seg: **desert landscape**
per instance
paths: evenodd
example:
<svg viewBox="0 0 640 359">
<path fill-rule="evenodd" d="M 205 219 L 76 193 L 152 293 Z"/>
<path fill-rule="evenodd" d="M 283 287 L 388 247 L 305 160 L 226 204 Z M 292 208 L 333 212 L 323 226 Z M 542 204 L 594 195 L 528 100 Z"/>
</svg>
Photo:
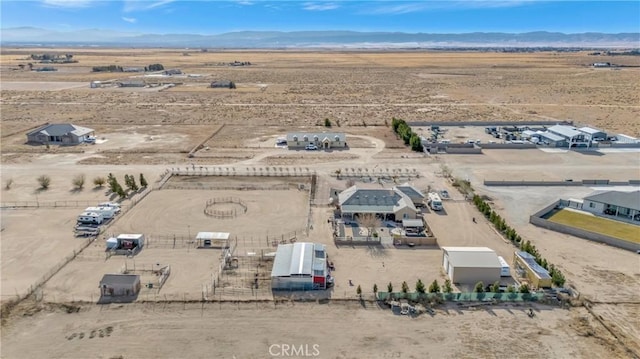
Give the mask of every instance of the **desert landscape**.
<svg viewBox="0 0 640 359">
<path fill-rule="evenodd" d="M 530 225 L 528 216 L 560 198 L 581 198 L 601 188 L 594 186 L 548 187 L 491 187 L 485 180 L 562 180 L 601 179 L 624 181 L 640 179 L 640 152 L 634 148 L 595 152 L 485 149 L 481 154 L 429 154 L 410 151 L 391 129 L 392 118 L 425 123 L 460 122 L 461 126 L 449 126 L 449 133 L 459 142 L 482 137 L 483 129 L 468 122 L 505 122 L 568 121 L 640 138 L 640 56 L 590 56 L 587 51 L 522 53 L 418 51 L 324 51 L 274 50 L 214 51 L 163 49 L 24 48 L 3 48 L 0 55 L 1 95 L 1 240 L 2 358 L 101 358 L 239 358 L 296 357 L 345 358 L 505 357 L 528 358 L 569 357 L 640 358 L 640 257 L 635 253 Z M 440 246 L 488 246 L 505 258 L 512 258 L 515 247 L 492 227 L 445 174 L 447 168 L 453 178 L 466 180 L 523 238 L 536 245 L 541 254 L 563 272 L 574 296 L 562 304 L 521 302 L 479 306 L 448 302 L 434 305 L 432 313 L 414 317 L 396 315 L 374 297 L 373 285 L 380 287 L 446 280 Z M 437 239 L 438 246 L 339 245 L 333 239 L 331 192 L 348 188 L 352 181 L 362 188 L 388 188 L 406 181 L 423 192 L 448 190 L 444 214 L 425 210 L 422 215 Z M 334 266 L 335 285 L 322 296 L 310 295 L 303 301 L 273 295 L 269 276 L 277 244 L 300 242 L 323 243 Z M 100 278 L 106 273 L 149 273 L 161 266 L 171 266 L 171 274 L 159 287 L 145 286 L 133 303 L 98 304 Z M 46 123 L 69 123 L 95 129 L 96 143 L 67 146 L 26 144 L 26 133 Z M 74 237 L 75 217 L 86 207 L 117 200 L 123 211 L 96 238 Z M 278 147 L 277 139 L 296 132 L 344 132 L 349 149 L 309 151 Z M 119 233 L 144 233 L 148 242 L 136 256 L 105 255 L 105 239 Z M 234 270 L 223 270 L 226 258 L 220 249 L 201 249 L 194 239 L 197 232 L 229 232 L 236 262 Z M 120 199 L 105 186 L 93 186 L 95 177 L 144 176 L 150 184 Z M 39 72 L 25 70 L 30 54 L 72 53 L 77 63 L 53 64 L 57 71 Z M 130 72 L 94 73 L 93 66 L 143 67 L 159 63 L 183 73 L 171 75 Z M 94 80 L 105 84 L 143 80 L 147 87 L 89 86 Z M 213 81 L 234 81 L 236 89 L 209 88 Z M 628 67 L 594 68 L 590 64 L 604 60 Z M 48 188 L 39 188 L 38 176 L 50 176 Z M 427 135 L 429 126 L 414 126 L 416 133 Z M 289 355 L 288 349 L 302 346 L 306 352 Z M 249 61 L 249 66 L 228 66 L 235 61 Z M 79 176 L 86 179 L 80 189 L 74 182 Z"/>
</svg>

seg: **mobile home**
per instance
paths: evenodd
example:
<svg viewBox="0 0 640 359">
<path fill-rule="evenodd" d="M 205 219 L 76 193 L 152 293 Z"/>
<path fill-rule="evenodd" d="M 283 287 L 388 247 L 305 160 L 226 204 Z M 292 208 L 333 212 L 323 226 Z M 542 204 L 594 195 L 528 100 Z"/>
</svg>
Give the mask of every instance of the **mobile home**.
<svg viewBox="0 0 640 359">
<path fill-rule="evenodd" d="M 428 194 L 428 203 L 430 208 L 435 211 L 439 211 L 443 209 L 441 197 L 437 194 L 438 193 L 432 192 Z"/>
</svg>

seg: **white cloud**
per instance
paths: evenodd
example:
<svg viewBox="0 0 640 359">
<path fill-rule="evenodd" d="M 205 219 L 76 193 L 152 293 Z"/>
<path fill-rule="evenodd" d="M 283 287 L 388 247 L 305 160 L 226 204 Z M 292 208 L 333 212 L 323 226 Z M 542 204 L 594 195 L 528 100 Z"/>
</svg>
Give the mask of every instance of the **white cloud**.
<svg viewBox="0 0 640 359">
<path fill-rule="evenodd" d="M 153 9 L 158 8 L 171 3 L 176 0 L 124 0 L 124 4 L 123 11 L 127 13 L 132 12 L 141 11 L 145 11 Z"/>
<path fill-rule="evenodd" d="M 253 1 L 239 0 L 235 2 L 240 5 L 250 6 L 248 5 L 253 5 L 254 3 Z"/>
<path fill-rule="evenodd" d="M 304 10 L 313 11 L 323 11 L 332 10 L 336 9 L 340 7 L 338 4 L 329 2 L 330 3 L 318 3 L 308 2 L 303 4 L 303 8 Z"/>
<path fill-rule="evenodd" d="M 394 4 L 390 2 L 381 2 L 382 5 L 367 9 L 364 13 L 373 14 L 402 14 L 418 12 L 424 12 L 434 10 L 459 9 L 474 9 L 491 8 L 514 7 L 532 3 L 537 0 L 497 0 L 493 1 L 479 0 L 472 0 L 468 1 L 444 1 L 412 2 L 398 3 Z"/>
<path fill-rule="evenodd" d="M 74 8 L 82 8 L 90 6 L 92 2 L 95 2 L 95 0 L 42 0 L 42 4 L 49 7 L 53 7 Z"/>
<path fill-rule="evenodd" d="M 126 17 L 121 17 L 122 20 L 129 23 L 133 23 L 132 24 L 137 22 L 137 19 L 136 18 Z"/>
</svg>

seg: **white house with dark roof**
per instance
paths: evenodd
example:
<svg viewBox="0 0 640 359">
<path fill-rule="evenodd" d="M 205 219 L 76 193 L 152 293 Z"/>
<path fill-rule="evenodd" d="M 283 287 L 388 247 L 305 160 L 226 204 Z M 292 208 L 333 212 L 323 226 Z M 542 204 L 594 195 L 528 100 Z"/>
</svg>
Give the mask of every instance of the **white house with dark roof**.
<svg viewBox="0 0 640 359">
<path fill-rule="evenodd" d="M 28 143 L 50 144 L 67 145 L 74 145 L 82 143 L 95 134 L 94 129 L 68 124 L 48 124 L 40 127 L 26 134 Z"/>
<path fill-rule="evenodd" d="M 397 187 L 390 189 L 359 189 L 355 185 L 341 192 L 338 196 L 339 209 L 343 219 L 356 219 L 359 215 L 372 213 L 384 220 L 391 220 L 400 222 L 404 219 L 416 219 L 419 212 L 411 198 Z"/>
<path fill-rule="evenodd" d="M 633 219 L 640 220 L 640 190 L 631 192 L 613 191 L 599 192 L 588 196 L 583 199 L 582 209 L 588 211 L 600 214 L 605 214 L 619 216 Z"/>
<path fill-rule="evenodd" d="M 301 149 L 310 144 L 314 144 L 320 149 L 347 148 L 346 137 L 344 133 L 332 133 L 328 132 L 316 133 L 307 133 L 301 132 L 299 133 L 288 133 L 286 137 L 287 146 L 291 149 Z"/>
</svg>

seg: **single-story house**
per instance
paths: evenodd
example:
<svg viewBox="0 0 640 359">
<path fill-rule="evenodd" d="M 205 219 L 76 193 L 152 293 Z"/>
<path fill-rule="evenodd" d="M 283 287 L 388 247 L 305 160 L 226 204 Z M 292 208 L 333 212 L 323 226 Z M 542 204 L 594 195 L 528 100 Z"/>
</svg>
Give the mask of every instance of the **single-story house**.
<svg viewBox="0 0 640 359">
<path fill-rule="evenodd" d="M 398 188 L 386 189 L 359 189 L 355 185 L 339 193 L 338 198 L 339 210 L 343 219 L 350 220 L 357 220 L 358 216 L 364 214 L 372 213 L 383 220 L 390 220 L 399 222 L 405 219 L 416 219 L 419 212 L 410 197 Z"/>
<path fill-rule="evenodd" d="M 100 291 L 102 297 L 128 297 L 137 295 L 141 289 L 140 276 L 131 274 L 105 274 L 101 280 L 99 285 Z"/>
<path fill-rule="evenodd" d="M 325 289 L 331 282 L 327 260 L 326 248 L 324 244 L 300 242 L 291 244 L 280 244 L 277 249 L 271 274 L 272 290 L 302 290 Z"/>
<path fill-rule="evenodd" d="M 640 190 L 631 192 L 613 191 L 599 192 L 583 198 L 582 209 L 588 211 L 600 214 L 604 214 L 625 217 L 631 219 L 636 219 L 640 220 Z"/>
<path fill-rule="evenodd" d="M 502 266 L 497 255 L 492 249 L 485 247 L 442 247 L 443 253 L 443 267 L 451 282 L 459 284 L 472 285 L 482 281 L 484 285 L 488 285 L 500 280 L 502 268 Z"/>
<path fill-rule="evenodd" d="M 550 288 L 552 285 L 552 278 L 547 270 L 538 264 L 532 255 L 523 251 L 516 251 L 514 255 L 514 267 L 516 272 L 520 278 L 526 278 L 532 288 Z"/>
<path fill-rule="evenodd" d="M 316 145 L 319 149 L 342 148 L 347 148 L 346 137 L 344 133 L 328 133 L 324 132 L 322 133 L 288 133 L 286 137 L 287 145 L 289 149 L 301 149 L 308 145 L 312 144 Z"/>
<path fill-rule="evenodd" d="M 26 134 L 28 143 L 51 144 L 76 145 L 85 142 L 89 137 L 94 136 L 95 131 L 92 129 L 67 123 L 65 124 L 48 124 L 40 127 Z"/>
</svg>

